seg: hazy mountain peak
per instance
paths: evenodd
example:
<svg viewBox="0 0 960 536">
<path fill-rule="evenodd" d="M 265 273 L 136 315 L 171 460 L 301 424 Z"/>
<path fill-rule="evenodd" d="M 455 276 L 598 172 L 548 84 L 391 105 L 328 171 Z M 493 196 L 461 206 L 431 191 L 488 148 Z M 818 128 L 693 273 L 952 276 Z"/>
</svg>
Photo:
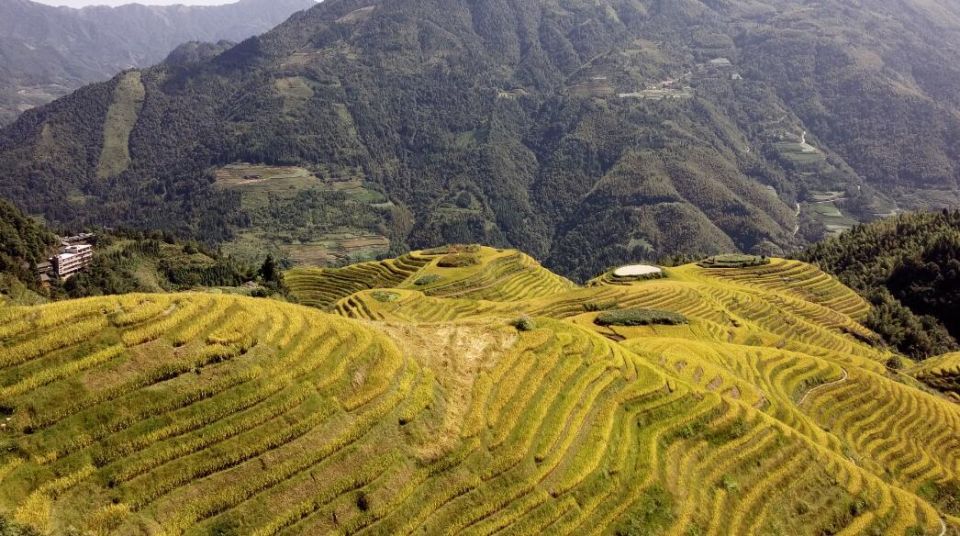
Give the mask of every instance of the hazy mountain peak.
<svg viewBox="0 0 960 536">
<path fill-rule="evenodd" d="M 313 0 L 246 0 L 233 4 L 214 6 L 152 6 L 133 4 L 116 7 L 92 6 L 79 9 L 49 6 L 25 0 L 5 0 L 0 7 L 0 122 L 10 121 L 22 110 L 48 101 L 86 83 L 107 79 L 121 70 L 132 67 L 145 67 L 160 61 L 180 44 L 189 41 L 238 41 L 268 30 L 296 11 L 313 6 Z"/>
</svg>

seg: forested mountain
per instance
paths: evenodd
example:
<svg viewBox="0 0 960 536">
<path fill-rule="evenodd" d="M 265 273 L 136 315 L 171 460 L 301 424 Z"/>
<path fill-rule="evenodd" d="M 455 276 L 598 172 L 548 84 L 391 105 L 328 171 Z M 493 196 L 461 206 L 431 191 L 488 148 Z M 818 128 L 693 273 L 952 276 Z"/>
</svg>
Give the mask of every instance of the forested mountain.
<svg viewBox="0 0 960 536">
<path fill-rule="evenodd" d="M 54 234 L 43 226 L 30 219 L 7 201 L 0 199 L 0 303 L 3 296 L 16 292 L 38 290 L 39 284 L 34 270 L 37 264 L 47 260 L 58 242 Z"/>
<path fill-rule="evenodd" d="M 180 291 L 203 287 L 239 287 L 244 283 L 260 281 L 264 285 L 250 284 L 230 291 L 249 294 L 268 295 L 280 290 L 281 280 L 274 274 L 259 275 L 256 268 L 191 241 L 179 242 L 168 233 L 127 231 L 98 231 L 93 239 L 96 246 L 91 265 L 64 281 L 54 278 L 45 284 L 41 283 L 36 267 L 58 252 L 60 241 L 53 231 L 28 217 L 7 201 L 0 199 L 0 306 L 7 303 L 24 304 L 90 296 L 136 292 L 157 292 Z"/>
<path fill-rule="evenodd" d="M 957 314 L 960 303 L 960 211 L 944 211 L 934 213 L 906 214 L 857 227 L 839 236 L 811 246 L 800 258 L 816 264 L 868 298 L 874 306 L 865 324 L 883 336 L 901 352 L 914 358 L 922 358 L 958 349 L 957 340 L 960 336 L 960 318 Z"/>
<path fill-rule="evenodd" d="M 56 222 L 157 227 L 235 248 L 262 243 L 296 260 L 349 256 L 361 242 L 367 254 L 449 242 L 479 242 L 520 247 L 564 274 L 580 280 L 622 261 L 674 254 L 740 250 L 776 254 L 891 211 L 957 203 L 960 159 L 960 10 L 951 2 L 931 0 L 823 1 L 813 4 L 796 0 L 620 0 L 598 3 L 575 0 L 328 0 L 208 60 L 165 63 L 84 88 L 52 104 L 26 113 L 0 134 L 0 188 L 26 210 Z"/>
<path fill-rule="evenodd" d="M 81 9 L 54 7 L 26 0 L 3 0 L 0 4 L 0 124 L 10 123 L 23 110 L 52 100 L 88 83 L 109 79 L 124 69 L 150 66 L 160 61 L 174 48 L 187 41 L 238 41 L 265 31 L 286 19 L 291 13 L 312 6 L 313 0 L 243 0 L 223 6 L 151 6 L 131 4 L 118 7 L 94 6 Z"/>
</svg>

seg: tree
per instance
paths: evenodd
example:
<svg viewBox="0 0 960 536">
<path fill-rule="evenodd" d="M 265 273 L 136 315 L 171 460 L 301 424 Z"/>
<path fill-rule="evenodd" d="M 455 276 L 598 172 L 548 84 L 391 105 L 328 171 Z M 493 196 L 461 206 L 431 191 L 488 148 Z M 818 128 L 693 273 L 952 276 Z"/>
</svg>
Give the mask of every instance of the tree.
<svg viewBox="0 0 960 536">
<path fill-rule="evenodd" d="M 268 254 L 259 271 L 259 275 L 265 283 L 279 283 L 280 279 L 280 274 L 279 269 L 275 260 L 271 254 Z"/>
</svg>

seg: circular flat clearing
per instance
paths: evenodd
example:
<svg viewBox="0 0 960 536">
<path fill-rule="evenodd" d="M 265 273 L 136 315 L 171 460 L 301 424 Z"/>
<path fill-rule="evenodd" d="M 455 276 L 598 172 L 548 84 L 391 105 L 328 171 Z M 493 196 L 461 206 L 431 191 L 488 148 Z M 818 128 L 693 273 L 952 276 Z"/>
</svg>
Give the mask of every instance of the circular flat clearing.
<svg viewBox="0 0 960 536">
<path fill-rule="evenodd" d="M 636 264 L 638 265 L 628 265 L 617 268 L 614 272 L 614 276 L 621 277 L 628 277 L 641 276 L 653 274 L 661 274 L 663 270 L 659 267 L 650 265 Z"/>
</svg>

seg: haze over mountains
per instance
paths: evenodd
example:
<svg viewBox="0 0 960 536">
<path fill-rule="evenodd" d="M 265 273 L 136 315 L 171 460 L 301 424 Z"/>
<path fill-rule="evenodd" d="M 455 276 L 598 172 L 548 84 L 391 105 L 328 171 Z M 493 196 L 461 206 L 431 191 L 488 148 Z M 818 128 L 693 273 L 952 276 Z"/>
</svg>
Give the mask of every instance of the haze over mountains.
<svg viewBox="0 0 960 536">
<path fill-rule="evenodd" d="M 247 243 L 265 244 L 294 259 L 329 257 L 330 251 L 353 251 L 359 239 L 368 254 L 447 242 L 480 242 L 521 247 L 565 275 L 582 278 L 625 260 L 735 250 L 778 253 L 885 213 L 957 203 L 960 136 L 960 15 L 950 2 L 885 0 L 861 4 L 827 0 L 814 5 L 793 0 L 738 1 L 616 2 L 331 0 L 298 14 L 276 28 L 209 59 L 169 62 L 85 88 L 62 100 L 30 112 L 0 134 L 0 186 L 20 206 L 55 223 L 121 225 L 171 230 L 242 251 Z"/>
<path fill-rule="evenodd" d="M 174 48 L 187 41 L 237 41 L 264 32 L 282 21 L 295 11 L 312 6 L 312 0 L 244 0 L 224 6 L 151 6 L 132 4 L 116 7 L 97 6 L 80 9 L 54 7 L 25 0 L 4 0 L 0 5 L 0 124 L 10 123 L 24 109 L 48 102 L 85 84 L 108 79 L 124 69 L 149 66 L 162 60 Z"/>
</svg>

